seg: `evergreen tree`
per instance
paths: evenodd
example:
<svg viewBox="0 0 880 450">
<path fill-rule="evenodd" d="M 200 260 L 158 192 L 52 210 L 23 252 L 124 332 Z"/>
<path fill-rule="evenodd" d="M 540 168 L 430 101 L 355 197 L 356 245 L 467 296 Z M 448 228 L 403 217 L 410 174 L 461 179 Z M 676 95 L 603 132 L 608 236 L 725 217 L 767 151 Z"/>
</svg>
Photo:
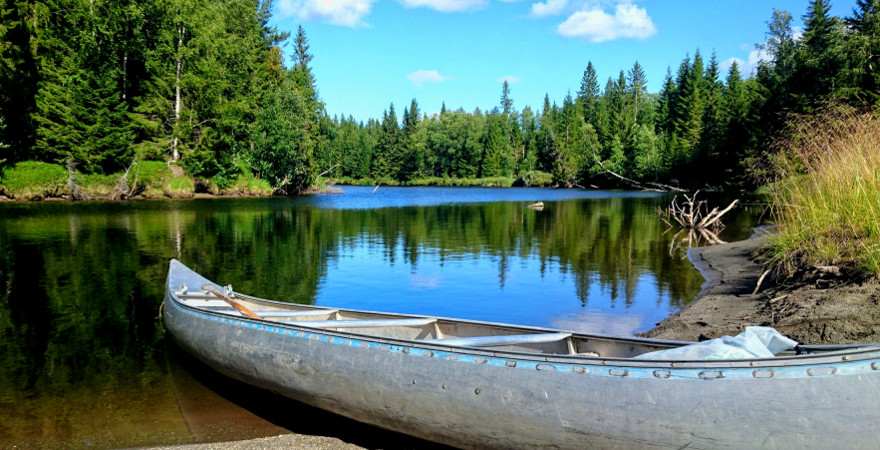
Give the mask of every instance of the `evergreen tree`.
<svg viewBox="0 0 880 450">
<path fill-rule="evenodd" d="M 35 98 L 39 76 L 36 58 L 36 43 L 34 38 L 33 19 L 37 6 L 34 2 L 21 0 L 8 0 L 0 4 L 0 120 L 5 120 L 5 127 L 0 132 L 0 141 L 8 145 L 0 154 L 0 159 L 10 163 L 34 157 L 29 153 L 35 141 L 35 133 L 32 116 L 36 109 Z"/>
<path fill-rule="evenodd" d="M 852 16 L 847 19 L 847 23 L 854 32 L 850 34 L 848 41 L 847 69 L 852 90 L 848 93 L 848 97 L 853 98 L 860 103 L 871 105 L 880 102 L 880 0 L 858 0 Z"/>
<path fill-rule="evenodd" d="M 597 122 L 597 113 L 600 90 L 598 77 L 592 62 L 589 61 L 582 77 L 580 88 L 578 92 L 578 99 L 583 107 L 583 113 L 584 119 L 595 127 Z"/>
<path fill-rule="evenodd" d="M 502 92 L 500 101 L 501 107 L 503 114 L 508 115 L 513 112 L 513 101 L 510 95 L 510 89 L 508 81 L 504 79 L 502 86 Z"/>
<path fill-rule="evenodd" d="M 374 156 L 371 166 L 371 174 L 375 177 L 392 177 L 399 171 L 399 162 L 398 155 L 400 148 L 400 133 L 398 121 L 393 103 L 392 103 L 384 114 L 381 126 L 381 131 Z"/>
<path fill-rule="evenodd" d="M 645 72 L 641 65 L 636 60 L 628 75 L 628 92 L 633 111 L 632 119 L 632 123 L 636 123 L 640 124 L 644 122 L 645 108 L 644 109 L 645 98 L 647 94 L 647 77 Z"/>
</svg>

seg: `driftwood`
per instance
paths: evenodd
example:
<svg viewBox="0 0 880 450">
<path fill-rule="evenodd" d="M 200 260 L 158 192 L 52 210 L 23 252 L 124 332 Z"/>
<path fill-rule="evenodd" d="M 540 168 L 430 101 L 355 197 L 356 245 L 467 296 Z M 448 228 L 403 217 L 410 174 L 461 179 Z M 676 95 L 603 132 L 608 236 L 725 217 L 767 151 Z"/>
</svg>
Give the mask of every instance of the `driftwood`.
<svg viewBox="0 0 880 450">
<path fill-rule="evenodd" d="M 600 158 L 596 157 L 596 161 L 604 172 L 638 189 L 647 191 L 662 192 L 678 192 L 683 193 L 688 191 L 678 187 L 656 182 L 639 182 L 619 174 L 605 167 Z"/>
<path fill-rule="evenodd" d="M 692 196 L 684 195 L 684 201 L 679 205 L 678 196 L 674 197 L 669 207 L 665 209 L 658 209 L 658 213 L 663 221 L 672 229 L 678 229 L 670 243 L 670 254 L 674 253 L 676 247 L 686 244 L 688 248 L 704 244 L 713 245 L 726 243 L 718 236 L 725 227 L 721 219 L 739 204 L 739 200 L 734 200 L 725 209 L 714 208 L 709 210 L 707 202 L 696 198 L 700 191 L 696 191 Z"/>
<path fill-rule="evenodd" d="M 136 195 L 138 189 L 137 176 L 129 183 L 129 174 L 138 162 L 132 162 L 123 174 L 119 179 L 112 195 L 112 200 L 123 200 L 128 199 Z"/>
</svg>

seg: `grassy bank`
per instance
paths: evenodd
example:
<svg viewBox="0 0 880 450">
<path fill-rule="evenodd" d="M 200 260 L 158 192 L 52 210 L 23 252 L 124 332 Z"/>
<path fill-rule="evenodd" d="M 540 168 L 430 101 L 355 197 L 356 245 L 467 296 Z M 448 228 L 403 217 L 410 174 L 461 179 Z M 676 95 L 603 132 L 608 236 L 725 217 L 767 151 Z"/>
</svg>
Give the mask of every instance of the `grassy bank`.
<svg viewBox="0 0 880 450">
<path fill-rule="evenodd" d="M 68 170 L 65 166 L 35 161 L 24 161 L 5 169 L 0 175 L 0 194 L 17 200 L 70 199 L 117 199 L 144 198 L 189 198 L 198 193 L 237 196 L 269 196 L 274 192 L 268 182 L 243 172 L 231 184 L 221 187 L 209 180 L 196 180 L 177 166 L 160 161 L 140 161 L 132 165 L 129 171 L 111 174 L 85 174 Z"/>
<path fill-rule="evenodd" d="M 811 266 L 839 266 L 856 268 L 880 276 L 880 119 L 874 115 L 838 112 L 797 124 L 793 137 L 787 144 L 790 151 L 777 162 L 781 178 L 771 185 L 770 191 L 773 202 L 775 219 L 779 225 L 779 235 L 772 243 L 773 258 L 777 265 L 790 274 Z"/>
<path fill-rule="evenodd" d="M 456 187 L 518 187 L 522 186 L 541 187 L 553 186 L 552 175 L 539 171 L 530 171 L 520 177 L 495 177 L 473 178 L 431 177 L 422 177 L 403 182 L 389 178 L 361 178 L 341 177 L 331 180 L 336 184 L 363 186 L 373 186 L 377 185 L 390 186 L 433 186 Z"/>
</svg>

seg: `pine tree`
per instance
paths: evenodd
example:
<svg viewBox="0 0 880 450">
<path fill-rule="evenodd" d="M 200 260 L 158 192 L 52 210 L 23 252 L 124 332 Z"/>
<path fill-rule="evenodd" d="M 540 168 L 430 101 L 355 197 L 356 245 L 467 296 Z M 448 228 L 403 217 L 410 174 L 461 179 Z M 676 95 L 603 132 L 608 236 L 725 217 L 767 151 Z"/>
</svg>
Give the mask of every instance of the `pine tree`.
<svg viewBox="0 0 880 450">
<path fill-rule="evenodd" d="M 847 69 L 849 81 L 852 90 L 848 96 L 863 104 L 871 105 L 880 102 L 880 0 L 858 0 L 852 16 L 847 19 L 847 23 L 854 32 L 848 36 L 847 54 Z"/>
<path fill-rule="evenodd" d="M 667 68 L 667 71 L 661 91 L 658 98 L 657 120 L 655 128 L 658 133 L 667 134 L 674 130 L 673 119 L 673 108 L 676 98 L 677 88 L 672 76 L 671 68 Z"/>
<path fill-rule="evenodd" d="M 513 111 L 513 101 L 510 95 L 510 87 L 508 81 L 504 79 L 502 86 L 502 92 L 500 101 L 501 109 L 504 115 L 510 115 Z"/>
<path fill-rule="evenodd" d="M 581 103 L 583 107 L 583 113 L 584 119 L 595 127 L 597 122 L 597 111 L 600 92 L 598 77 L 592 62 L 589 61 L 582 77 L 580 88 L 578 92 L 578 99 Z"/>
<path fill-rule="evenodd" d="M 8 146 L 0 155 L 8 164 L 31 157 L 30 152 L 35 140 L 35 133 L 32 116 L 36 108 L 35 98 L 39 76 L 36 58 L 33 20 L 29 20 L 37 5 L 30 1 L 7 1 L 0 5 L 0 119 L 5 120 L 5 128 L 0 133 L 0 141 Z"/>
<path fill-rule="evenodd" d="M 647 94 L 647 77 L 645 72 L 641 65 L 636 60 L 628 75 L 628 92 L 633 111 L 632 122 L 640 124 L 643 122 L 645 109 L 643 104 L 645 103 L 645 98 Z"/>
<path fill-rule="evenodd" d="M 381 125 L 381 131 L 374 156 L 371 166 L 371 174 L 375 177 L 391 177 L 397 174 L 399 170 L 400 131 L 398 121 L 393 103 L 389 107 L 389 108 L 383 115 L 383 119 Z"/>
<path fill-rule="evenodd" d="M 704 105 L 703 116 L 701 120 L 702 128 L 696 152 L 696 165 L 700 167 L 703 180 L 709 180 L 720 172 L 719 161 L 720 148 L 726 127 L 726 120 L 723 114 L 724 110 L 722 103 L 722 86 L 719 80 L 719 66 L 716 54 L 713 52 L 703 78 L 703 101 Z"/>
<path fill-rule="evenodd" d="M 805 27 L 797 58 L 797 69 L 793 77 L 790 81 L 789 88 L 797 100 L 796 111 L 801 112 L 810 111 L 827 97 L 834 94 L 834 89 L 842 64 L 842 51 L 841 46 L 842 36 L 837 19 L 830 16 L 830 0 L 811 0 L 806 14 L 803 19 Z"/>
<path fill-rule="evenodd" d="M 404 109 L 403 120 L 403 127 L 401 131 L 401 157 L 400 166 L 396 178 L 402 181 L 407 181 L 418 176 L 422 169 L 422 164 L 424 149 L 424 143 L 420 134 L 419 119 L 420 114 L 418 104 L 416 100 L 412 99 L 409 107 Z"/>
</svg>

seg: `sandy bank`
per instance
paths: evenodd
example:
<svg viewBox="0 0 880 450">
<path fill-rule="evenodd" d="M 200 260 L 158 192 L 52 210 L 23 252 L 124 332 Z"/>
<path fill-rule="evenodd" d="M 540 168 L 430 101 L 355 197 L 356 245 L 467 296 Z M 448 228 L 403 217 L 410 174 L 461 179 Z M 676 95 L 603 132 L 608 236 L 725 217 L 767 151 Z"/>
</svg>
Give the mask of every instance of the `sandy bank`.
<svg viewBox="0 0 880 450">
<path fill-rule="evenodd" d="M 750 239 L 727 244 L 691 250 L 689 257 L 707 280 L 698 299 L 678 313 L 660 323 L 645 336 L 669 339 L 695 340 L 735 334 L 748 325 L 761 325 L 772 326 L 801 343 L 823 344 L 880 342 L 880 282 L 876 279 L 856 279 L 840 273 L 807 273 L 793 280 L 765 281 L 760 292 L 752 294 L 764 267 L 756 261 L 758 253 L 768 240 L 767 232 L 759 232 Z"/>
</svg>

